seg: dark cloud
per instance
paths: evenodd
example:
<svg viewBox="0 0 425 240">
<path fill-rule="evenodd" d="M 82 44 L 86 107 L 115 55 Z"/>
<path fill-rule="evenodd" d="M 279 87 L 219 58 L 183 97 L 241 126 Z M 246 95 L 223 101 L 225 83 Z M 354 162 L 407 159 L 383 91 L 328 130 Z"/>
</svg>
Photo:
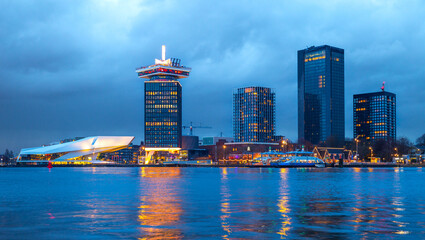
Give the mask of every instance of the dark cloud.
<svg viewBox="0 0 425 240">
<path fill-rule="evenodd" d="M 415 139 L 425 131 L 421 123 L 425 121 L 424 104 L 425 88 L 425 49 L 422 45 L 425 39 L 425 24 L 422 18 L 425 5 L 422 1 L 364 1 L 279 1 L 262 2 L 258 1 L 112 1 L 1 1 L 0 34 L 0 108 L 3 114 L 0 120 L 0 150 L 8 147 L 16 150 L 75 136 L 102 135 L 134 135 L 139 142 L 143 137 L 143 81 L 136 78 L 135 67 L 152 64 L 155 58 L 160 58 L 160 45 L 167 44 L 167 56 L 181 58 L 183 63 L 193 69 L 190 77 L 182 81 L 183 89 L 184 122 L 197 122 L 214 128 L 194 130 L 200 135 L 232 135 L 232 93 L 235 88 L 253 85 L 273 87 L 277 95 L 277 133 L 297 139 L 297 115 L 296 52 L 308 46 L 327 44 L 345 49 L 346 113 L 346 137 L 352 136 L 352 94 L 379 90 L 382 81 L 386 81 L 388 90 L 396 93 L 398 100 L 398 135 Z"/>
</svg>

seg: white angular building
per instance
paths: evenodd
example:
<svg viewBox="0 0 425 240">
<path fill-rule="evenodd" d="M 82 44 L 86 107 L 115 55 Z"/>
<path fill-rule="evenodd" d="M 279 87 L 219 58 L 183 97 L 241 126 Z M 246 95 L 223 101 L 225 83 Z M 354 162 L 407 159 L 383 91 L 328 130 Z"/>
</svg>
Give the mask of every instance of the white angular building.
<svg viewBox="0 0 425 240">
<path fill-rule="evenodd" d="M 73 141 L 40 147 L 22 149 L 17 159 L 17 163 L 23 163 L 34 164 L 51 162 L 55 164 L 75 164 L 108 163 L 108 162 L 97 160 L 97 157 L 99 153 L 116 151 L 127 147 L 133 141 L 134 137 L 132 136 L 97 136 L 93 137 L 88 137 Z"/>
</svg>

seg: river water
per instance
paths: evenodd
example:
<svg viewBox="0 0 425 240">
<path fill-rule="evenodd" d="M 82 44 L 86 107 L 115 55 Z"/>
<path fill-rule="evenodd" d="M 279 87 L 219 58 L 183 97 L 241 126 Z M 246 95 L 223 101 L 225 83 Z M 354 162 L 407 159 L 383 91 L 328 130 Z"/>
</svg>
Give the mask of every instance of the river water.
<svg viewBox="0 0 425 240">
<path fill-rule="evenodd" d="M 425 171 L 421 168 L 355 168 L 299 169 L 251 168 L 119 168 L 99 167 L 53 168 L 25 168 L 0 168 L 0 239 L 7 239 L 377 239 L 398 239 L 423 238 L 425 231 Z"/>
</svg>

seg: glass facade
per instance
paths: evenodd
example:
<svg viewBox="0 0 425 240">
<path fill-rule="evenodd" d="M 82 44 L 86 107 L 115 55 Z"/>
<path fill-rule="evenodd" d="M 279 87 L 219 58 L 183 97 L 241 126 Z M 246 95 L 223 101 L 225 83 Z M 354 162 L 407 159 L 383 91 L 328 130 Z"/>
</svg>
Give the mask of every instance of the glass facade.
<svg viewBox="0 0 425 240">
<path fill-rule="evenodd" d="M 234 138 L 235 142 L 271 142 L 275 133 L 275 93 L 270 88 L 260 87 L 248 87 L 244 88 L 240 88 L 235 91 L 233 95 L 233 120 Z"/>
<path fill-rule="evenodd" d="M 145 81 L 145 147 L 181 147 L 182 129 L 182 87 L 179 81 L 170 76 L 166 79 Z"/>
<path fill-rule="evenodd" d="M 181 60 L 176 58 L 165 59 L 165 46 L 162 46 L 162 60 L 155 59 L 155 64 L 153 65 L 142 67 L 136 69 L 139 78 L 147 79 L 144 83 L 145 92 L 144 97 L 145 102 L 144 109 L 144 125 L 145 147 L 150 148 L 167 149 L 169 149 L 164 151 L 176 151 L 168 148 L 182 148 L 182 87 L 178 79 L 188 78 L 191 68 L 180 65 Z"/>
<path fill-rule="evenodd" d="M 344 91 L 344 50 L 342 49 L 325 45 L 318 47 L 312 47 L 298 51 L 298 134 L 300 142 L 307 141 L 313 144 L 317 144 L 326 142 L 330 143 L 332 138 L 332 144 L 337 145 L 342 144 L 345 139 Z"/>
<path fill-rule="evenodd" d="M 354 133 L 353 131 L 354 138 L 358 138 L 362 141 L 373 142 L 379 139 L 384 139 L 390 141 L 396 141 L 396 95 L 389 92 L 383 91 L 374 93 L 358 94 L 353 96 L 353 119 Z"/>
</svg>

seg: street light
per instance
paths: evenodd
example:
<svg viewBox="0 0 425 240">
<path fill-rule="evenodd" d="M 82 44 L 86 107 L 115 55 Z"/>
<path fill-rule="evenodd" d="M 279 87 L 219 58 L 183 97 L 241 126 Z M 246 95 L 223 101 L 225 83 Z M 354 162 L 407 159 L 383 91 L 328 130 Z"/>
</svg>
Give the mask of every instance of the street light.
<svg viewBox="0 0 425 240">
<path fill-rule="evenodd" d="M 373 148 L 371 147 L 368 148 L 371 150 L 371 159 L 373 156 Z"/>
<path fill-rule="evenodd" d="M 284 152 L 286 152 L 286 148 L 287 142 L 286 140 L 282 140 L 282 146 L 284 149 L 283 148 Z"/>
<path fill-rule="evenodd" d="M 224 154 L 223 158 L 226 159 L 226 147 L 227 146 L 223 145 Z"/>
<path fill-rule="evenodd" d="M 360 137 L 358 136 L 354 139 L 356 143 L 356 161 L 358 161 L 359 154 L 358 153 L 358 142 L 361 140 L 357 139 Z"/>
</svg>

